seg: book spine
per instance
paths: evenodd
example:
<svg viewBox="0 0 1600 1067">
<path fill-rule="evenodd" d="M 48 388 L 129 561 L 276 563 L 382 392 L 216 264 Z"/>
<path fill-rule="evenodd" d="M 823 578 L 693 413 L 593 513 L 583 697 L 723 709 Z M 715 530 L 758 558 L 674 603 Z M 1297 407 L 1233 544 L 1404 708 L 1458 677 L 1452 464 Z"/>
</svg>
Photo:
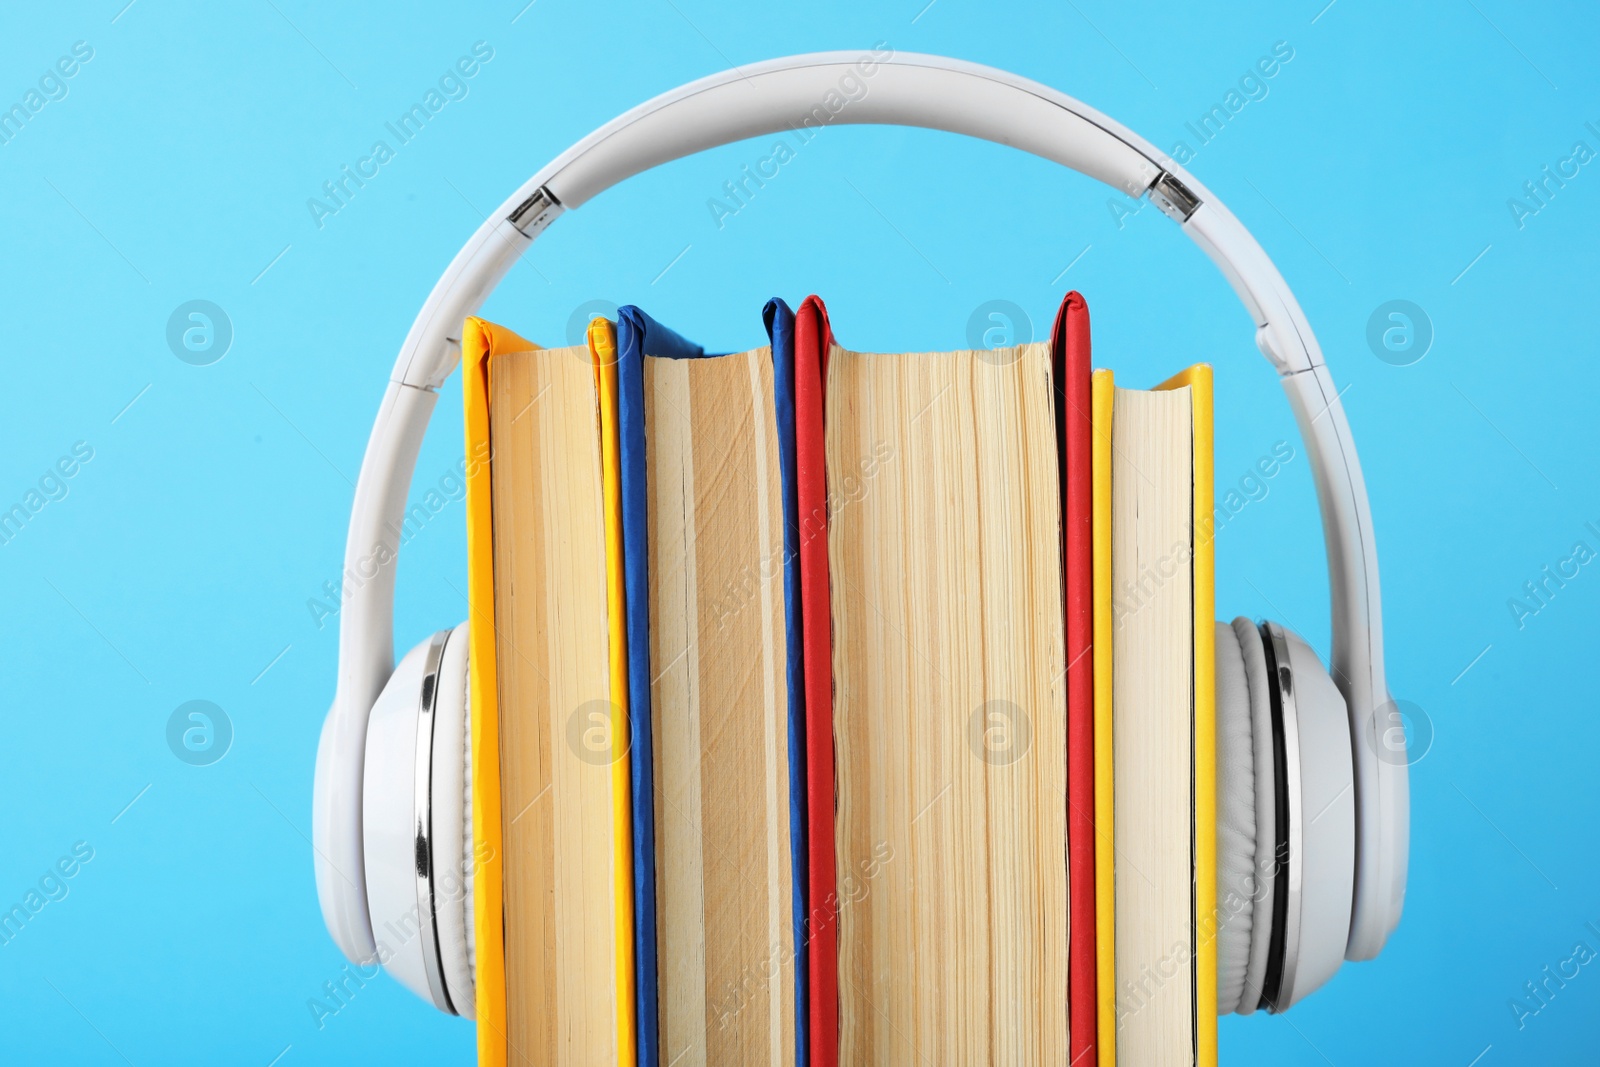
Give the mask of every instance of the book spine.
<svg viewBox="0 0 1600 1067">
<path fill-rule="evenodd" d="M 1069 1040 L 1073 1064 L 1096 1064 L 1097 968 L 1095 923 L 1094 702 L 1092 424 L 1090 390 L 1091 337 L 1088 307 L 1081 295 L 1072 291 L 1063 299 L 1052 335 L 1061 490 L 1067 698 L 1067 823 L 1069 862 Z"/>
<path fill-rule="evenodd" d="M 837 933 L 839 901 L 836 866 L 831 607 L 828 564 L 826 460 L 824 418 L 828 350 L 832 341 L 825 306 L 813 295 L 801 305 L 795 320 L 795 389 L 797 489 L 805 677 L 808 822 L 809 831 L 810 931 L 809 939 L 811 1067 L 836 1067 L 838 1060 L 838 1020 Z"/>
</svg>

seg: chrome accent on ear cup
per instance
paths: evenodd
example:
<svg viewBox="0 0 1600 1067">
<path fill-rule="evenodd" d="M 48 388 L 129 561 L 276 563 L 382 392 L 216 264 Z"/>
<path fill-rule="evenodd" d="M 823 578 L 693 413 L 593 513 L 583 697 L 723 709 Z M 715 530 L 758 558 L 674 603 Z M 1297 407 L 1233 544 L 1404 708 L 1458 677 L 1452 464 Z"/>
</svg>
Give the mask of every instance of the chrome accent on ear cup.
<svg viewBox="0 0 1600 1067">
<path fill-rule="evenodd" d="M 438 932 L 432 793 L 435 713 L 438 698 L 441 667 L 451 630 L 435 633 L 429 644 L 420 691 L 416 730 L 414 812 L 414 871 L 416 886 L 418 936 L 423 939 L 422 950 L 428 987 L 434 1003 L 451 1014 L 457 1014 L 444 979 Z"/>
<path fill-rule="evenodd" d="M 1293 1004 L 1301 936 L 1304 865 L 1303 848 L 1303 811 L 1299 720 L 1288 641 L 1281 625 L 1268 621 L 1259 625 L 1268 666 L 1274 732 L 1276 829 L 1274 902 L 1270 957 L 1261 1006 L 1275 1013 Z"/>
</svg>

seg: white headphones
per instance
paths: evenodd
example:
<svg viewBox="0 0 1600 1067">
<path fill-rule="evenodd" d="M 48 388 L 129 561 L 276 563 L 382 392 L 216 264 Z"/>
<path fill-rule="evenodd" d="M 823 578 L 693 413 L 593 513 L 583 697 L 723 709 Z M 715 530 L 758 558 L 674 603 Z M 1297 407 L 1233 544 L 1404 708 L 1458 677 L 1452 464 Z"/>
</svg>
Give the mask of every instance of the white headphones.
<svg viewBox="0 0 1600 1067">
<path fill-rule="evenodd" d="M 1345 414 L 1308 322 L 1280 274 L 1246 229 L 1211 193 L 1162 152 L 1104 115 L 1048 87 L 995 69 L 938 57 L 884 51 L 800 55 L 718 74 L 662 95 L 595 131 L 536 174 L 482 225 L 452 261 L 411 328 L 385 391 L 356 488 L 344 562 L 364 583 L 347 597 L 341 619 L 338 686 L 319 744 L 313 805 L 316 878 L 325 922 L 342 951 L 358 964 L 378 958 L 404 984 L 445 1011 L 473 1016 L 474 970 L 466 625 L 436 634 L 393 667 L 393 579 L 405 496 L 438 387 L 460 360 L 457 333 L 526 248 L 559 215 L 634 174 L 706 148 L 820 122 L 926 126 L 1007 144 L 1082 172 L 1134 197 L 1147 194 L 1218 264 L 1256 323 L 1256 343 L 1281 376 L 1313 467 L 1329 563 L 1333 635 L 1332 678 L 1303 640 L 1274 623 L 1217 624 L 1219 1011 L 1284 1010 L 1331 977 L 1342 961 L 1377 955 L 1401 915 L 1407 874 L 1409 803 L 1404 739 L 1384 679 L 1378 573 L 1368 500 Z"/>
</svg>

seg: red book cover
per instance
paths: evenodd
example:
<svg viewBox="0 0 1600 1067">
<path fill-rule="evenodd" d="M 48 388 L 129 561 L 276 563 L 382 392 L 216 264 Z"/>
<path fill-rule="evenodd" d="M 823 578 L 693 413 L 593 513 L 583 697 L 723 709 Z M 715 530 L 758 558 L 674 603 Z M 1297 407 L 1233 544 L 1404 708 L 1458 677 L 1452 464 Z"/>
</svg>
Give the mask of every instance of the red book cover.
<svg viewBox="0 0 1600 1067">
<path fill-rule="evenodd" d="M 1096 1063 L 1097 985 L 1095 902 L 1093 659 L 1093 602 L 1091 420 L 1090 380 L 1091 356 L 1089 312 L 1082 296 L 1075 291 L 1066 294 L 1053 325 L 1052 342 L 1062 511 L 1065 645 L 1067 661 L 1067 822 L 1069 881 L 1069 951 L 1068 1002 L 1072 1067 L 1088 1067 Z"/>
<path fill-rule="evenodd" d="M 837 930 L 839 902 L 836 877 L 832 651 L 827 526 L 827 493 L 824 410 L 828 357 L 832 336 L 825 306 L 814 294 L 801 303 L 795 321 L 795 401 L 797 474 L 806 723 L 809 896 L 809 950 L 811 1067 L 836 1067 L 838 1056 Z"/>
<path fill-rule="evenodd" d="M 1089 318 L 1085 300 L 1075 291 L 1063 300 L 1052 334 L 1062 511 L 1065 632 L 1067 654 L 1067 740 L 1069 903 L 1069 1018 L 1073 1067 L 1094 1065 L 1097 1021 L 1094 872 L 1091 427 Z M 827 497 L 824 410 L 828 353 L 833 340 L 824 303 L 813 295 L 800 306 L 795 323 L 797 482 L 807 722 L 806 726 L 810 915 L 809 932 L 811 1067 L 836 1067 L 838 1059 L 837 894 L 830 594 L 828 574 Z"/>
</svg>

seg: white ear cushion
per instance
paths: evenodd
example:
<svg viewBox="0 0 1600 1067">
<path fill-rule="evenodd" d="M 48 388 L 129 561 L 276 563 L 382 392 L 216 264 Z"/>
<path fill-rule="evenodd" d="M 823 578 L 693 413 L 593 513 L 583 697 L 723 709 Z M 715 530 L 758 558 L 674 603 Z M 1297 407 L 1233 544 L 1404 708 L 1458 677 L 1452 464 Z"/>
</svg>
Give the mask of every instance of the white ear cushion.
<svg viewBox="0 0 1600 1067">
<path fill-rule="evenodd" d="M 454 629 L 446 643 L 440 667 L 433 739 L 432 794 L 433 851 L 435 868 L 435 916 L 442 976 L 454 1010 L 467 1019 L 475 1018 L 474 978 L 471 955 L 471 845 L 470 814 L 464 815 L 469 784 L 468 706 L 467 691 L 468 628 L 465 622 Z"/>
<path fill-rule="evenodd" d="M 1228 1014 L 1237 1011 L 1243 990 L 1249 954 L 1253 916 L 1252 879 L 1256 850 L 1255 781 L 1250 695 L 1237 635 L 1227 623 L 1217 622 L 1215 640 L 1216 686 L 1217 903 L 1217 1013 Z"/>
<path fill-rule="evenodd" d="M 1254 788 L 1255 848 L 1252 869 L 1246 877 L 1247 891 L 1252 899 L 1251 935 L 1244 980 L 1236 1012 L 1247 1015 L 1255 1011 L 1263 994 L 1271 938 L 1275 875 L 1279 861 L 1274 852 L 1277 835 L 1275 802 L 1276 772 L 1271 713 L 1270 684 L 1262 638 L 1256 625 L 1243 615 L 1232 622 L 1249 697 Z"/>
</svg>

